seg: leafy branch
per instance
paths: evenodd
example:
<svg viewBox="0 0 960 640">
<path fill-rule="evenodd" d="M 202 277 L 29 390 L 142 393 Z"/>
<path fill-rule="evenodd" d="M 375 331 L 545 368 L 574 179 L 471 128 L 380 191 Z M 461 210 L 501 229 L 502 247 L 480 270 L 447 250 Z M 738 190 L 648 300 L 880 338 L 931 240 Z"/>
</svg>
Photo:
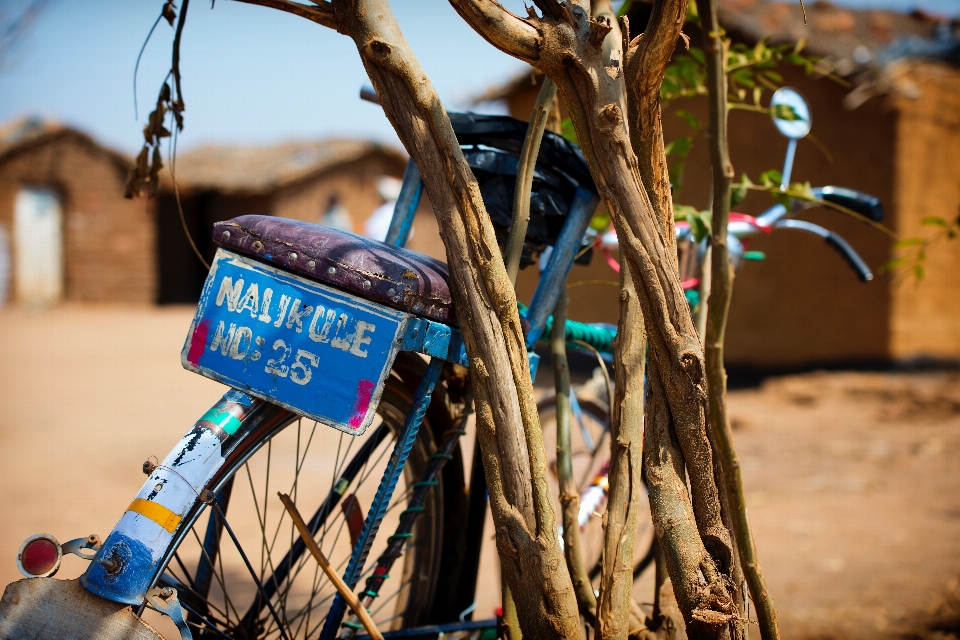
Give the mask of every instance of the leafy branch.
<svg viewBox="0 0 960 640">
<path fill-rule="evenodd" d="M 185 106 L 182 95 L 180 68 L 180 42 L 188 8 L 189 0 L 183 0 L 178 20 L 174 0 L 167 0 L 164 4 L 159 18 L 165 19 L 172 28 L 177 19 L 171 68 L 161 86 L 155 108 L 149 115 L 143 131 L 145 141 L 133 168 L 129 172 L 125 187 L 125 198 L 139 197 L 145 189 L 150 197 L 157 195 L 160 189 L 159 173 L 163 166 L 160 147 L 163 139 L 171 137 L 171 132 L 165 125 L 168 115 L 172 115 L 177 132 L 182 131 Z"/>
<path fill-rule="evenodd" d="M 881 267 L 882 272 L 904 273 L 911 272 L 917 282 L 925 277 L 927 255 L 930 247 L 944 241 L 957 239 L 960 235 L 960 216 L 951 221 L 937 216 L 929 216 L 921 219 L 920 224 L 926 227 L 931 227 L 935 229 L 934 235 L 927 237 L 912 237 L 904 238 L 896 242 L 893 247 L 898 255 L 890 260 Z"/>
</svg>

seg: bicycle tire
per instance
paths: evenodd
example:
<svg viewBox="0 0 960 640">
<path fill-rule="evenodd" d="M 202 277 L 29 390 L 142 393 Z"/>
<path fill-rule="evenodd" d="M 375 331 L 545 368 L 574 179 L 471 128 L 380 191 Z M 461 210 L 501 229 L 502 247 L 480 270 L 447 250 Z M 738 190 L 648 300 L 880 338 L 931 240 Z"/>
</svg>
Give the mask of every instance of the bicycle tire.
<svg viewBox="0 0 960 640">
<path fill-rule="evenodd" d="M 275 485 L 293 495 L 306 518 L 336 490 L 335 481 L 355 466 L 359 471 L 320 525 L 316 539 L 334 566 L 341 571 L 352 546 L 343 544 L 351 530 L 344 506 L 351 495 L 363 510 L 381 478 L 376 466 L 387 458 L 413 398 L 410 366 L 388 377 L 377 413 L 381 419 L 356 440 L 315 423 L 306 437 L 302 420 L 281 408 L 266 403 L 260 416 L 264 431 L 249 439 L 248 445 L 233 453 L 207 486 L 221 498 L 228 494 L 225 518 L 252 563 L 259 559 L 259 586 L 237 560 L 233 541 L 223 530 L 216 508 L 197 502 L 167 550 L 158 585 L 176 586 L 195 637 L 268 638 L 281 637 L 276 620 L 280 620 L 289 639 L 314 636 L 321 627 L 334 590 L 307 552 L 285 565 L 286 555 L 299 541 L 275 493 L 269 493 L 272 458 L 277 451 L 281 460 L 289 456 L 280 440 L 296 439 L 294 484 Z M 427 498 L 412 535 L 384 598 L 374 610 L 374 618 L 384 630 L 422 625 L 437 586 L 443 541 L 443 516 L 444 494 L 450 491 L 463 494 L 463 487 L 449 487 L 446 476 Z M 442 392 L 424 421 L 389 509 L 395 513 L 435 449 L 433 434 L 447 429 Z M 301 441 L 312 441 L 320 434 L 337 439 L 342 450 L 347 439 L 354 454 L 339 454 L 321 482 L 307 486 L 302 474 L 316 469 L 317 463 L 306 461 L 311 445 L 307 444 L 300 458 Z M 205 594 L 195 593 L 197 571 L 212 560 L 214 575 Z M 375 565 L 382 545 L 392 527 L 387 518 L 366 565 Z M 269 601 L 274 607 L 265 606 L 261 595 L 286 565 L 291 577 L 273 581 L 275 591 Z M 219 525 L 214 554 L 205 552 L 201 541 Z M 237 495 L 235 479 L 246 485 L 254 507 Z M 263 470 L 266 479 L 252 477 Z M 283 543 L 290 527 L 289 545 Z M 262 487 L 262 514 L 258 488 Z M 370 447 L 371 438 L 382 438 Z"/>
</svg>

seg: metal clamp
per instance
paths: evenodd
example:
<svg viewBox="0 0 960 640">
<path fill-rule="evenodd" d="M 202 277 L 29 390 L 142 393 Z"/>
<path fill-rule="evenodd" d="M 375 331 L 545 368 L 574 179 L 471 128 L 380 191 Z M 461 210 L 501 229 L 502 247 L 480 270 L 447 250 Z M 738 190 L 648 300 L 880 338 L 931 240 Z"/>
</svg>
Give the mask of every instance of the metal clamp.
<svg viewBox="0 0 960 640">
<path fill-rule="evenodd" d="M 159 611 L 171 618 L 174 623 L 180 632 L 181 640 L 193 640 L 192 634 L 186 622 L 182 608 L 177 596 L 176 589 L 169 587 L 154 587 L 146 592 L 147 601 Z"/>
<path fill-rule="evenodd" d="M 102 542 L 99 536 L 92 533 L 89 537 L 74 539 L 62 544 L 61 549 L 63 554 L 72 554 L 89 561 L 93 559 L 102 545 Z M 94 553 L 83 553 L 82 550 L 90 550 Z"/>
</svg>

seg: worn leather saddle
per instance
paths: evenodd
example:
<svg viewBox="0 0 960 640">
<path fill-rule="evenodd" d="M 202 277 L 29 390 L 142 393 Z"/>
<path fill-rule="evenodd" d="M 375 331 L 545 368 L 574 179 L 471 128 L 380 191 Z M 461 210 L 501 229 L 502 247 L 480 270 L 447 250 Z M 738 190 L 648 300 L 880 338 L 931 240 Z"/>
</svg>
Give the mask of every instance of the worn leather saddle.
<svg viewBox="0 0 960 640">
<path fill-rule="evenodd" d="M 445 263 L 414 251 L 396 247 L 351 233 L 316 224 L 262 215 L 247 215 L 214 224 L 213 239 L 218 245 L 378 303 L 447 324 L 456 324 L 449 284 L 449 271 Z"/>
</svg>

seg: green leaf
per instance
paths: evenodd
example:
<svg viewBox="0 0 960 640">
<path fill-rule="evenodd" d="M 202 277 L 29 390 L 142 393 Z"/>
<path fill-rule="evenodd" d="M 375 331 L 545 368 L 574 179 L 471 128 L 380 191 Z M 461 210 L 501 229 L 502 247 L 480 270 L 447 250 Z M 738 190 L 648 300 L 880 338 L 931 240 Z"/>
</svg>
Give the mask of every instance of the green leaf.
<svg viewBox="0 0 960 640">
<path fill-rule="evenodd" d="M 693 114 L 687 111 L 683 110 L 678 110 L 675 115 L 679 117 L 685 121 L 692 129 L 698 130 L 702 127 L 699 119 Z"/>
<path fill-rule="evenodd" d="M 920 224 L 926 226 L 938 226 L 944 228 L 948 228 L 949 224 L 946 220 L 937 216 L 928 216 L 920 219 Z"/>
<path fill-rule="evenodd" d="M 673 156 L 673 160 L 668 167 L 668 171 L 671 184 L 675 192 L 682 190 L 686 159 L 692 146 L 693 138 L 689 136 L 683 136 L 668 143 L 665 148 L 665 154 L 668 156 Z"/>
<path fill-rule="evenodd" d="M 699 63 L 703 66 L 705 63 L 705 56 L 702 50 L 698 48 L 692 47 L 689 52 L 689 55 Z"/>
<path fill-rule="evenodd" d="M 917 237 L 913 237 L 909 238 L 902 239 L 894 243 L 893 247 L 896 249 L 902 249 L 917 246 L 921 246 L 927 244 L 927 239 Z"/>
<path fill-rule="evenodd" d="M 677 155 L 683 157 L 687 155 L 692 145 L 692 138 L 688 136 L 683 136 L 672 141 L 665 146 L 665 155 Z"/>
<path fill-rule="evenodd" d="M 779 188 L 782 181 L 782 175 L 778 170 L 772 169 L 762 173 L 759 178 L 761 184 L 766 188 Z"/>
<path fill-rule="evenodd" d="M 924 265 L 919 263 L 914 266 L 914 274 L 917 280 L 923 280 L 925 275 Z"/>
<path fill-rule="evenodd" d="M 561 134 L 564 139 L 575 144 L 579 144 L 574 127 L 570 118 L 566 118 L 561 123 Z"/>
<path fill-rule="evenodd" d="M 796 112 L 791 106 L 782 104 L 771 107 L 771 113 L 774 118 L 789 121 L 805 121 L 805 119 Z"/>
<path fill-rule="evenodd" d="M 809 201 L 816 201 L 811 185 L 808 181 L 803 183 L 794 183 L 790 185 L 787 190 L 792 197 L 802 199 Z"/>
<path fill-rule="evenodd" d="M 746 174 L 743 174 L 740 182 L 734 185 L 731 191 L 731 208 L 736 206 L 745 199 L 748 192 L 748 188 L 753 184 L 749 179 Z"/>
<path fill-rule="evenodd" d="M 886 271 L 891 271 L 896 269 L 903 265 L 910 257 L 899 257 L 890 260 L 885 263 L 881 268 L 881 270 Z"/>
</svg>

